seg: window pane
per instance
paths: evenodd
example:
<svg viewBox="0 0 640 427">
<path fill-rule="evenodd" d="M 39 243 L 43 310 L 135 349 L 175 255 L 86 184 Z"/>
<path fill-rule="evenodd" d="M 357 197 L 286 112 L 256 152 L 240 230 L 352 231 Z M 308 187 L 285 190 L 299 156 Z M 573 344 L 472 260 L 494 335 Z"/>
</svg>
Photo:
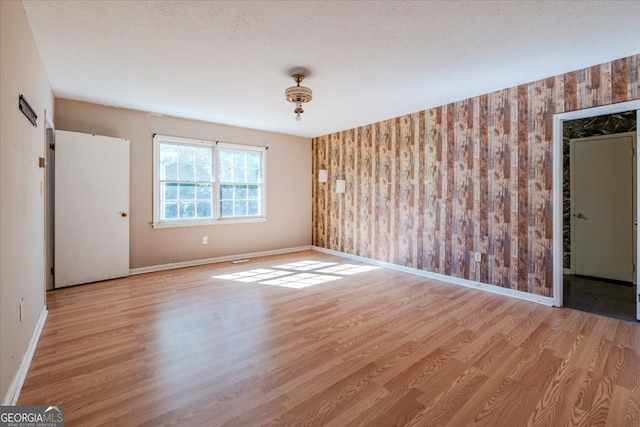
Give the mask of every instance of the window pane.
<svg viewBox="0 0 640 427">
<path fill-rule="evenodd" d="M 179 196 L 180 200 L 191 200 L 195 199 L 195 184 L 180 184 Z"/>
<path fill-rule="evenodd" d="M 196 180 L 199 181 L 211 181 L 211 166 L 209 165 L 197 165 L 196 168 Z"/>
<path fill-rule="evenodd" d="M 197 195 L 197 199 L 201 200 L 204 199 L 211 200 L 212 192 L 212 185 L 208 184 L 198 184 L 196 188 Z"/>
<path fill-rule="evenodd" d="M 248 203 L 249 208 L 248 211 L 248 215 L 259 215 L 260 213 L 260 206 L 259 201 L 255 200 L 250 200 Z"/>
<path fill-rule="evenodd" d="M 160 144 L 160 163 L 173 163 L 177 162 L 177 158 L 178 148 L 177 146 L 164 144 Z"/>
<path fill-rule="evenodd" d="M 179 154 L 178 159 L 179 159 L 179 163 L 193 163 L 195 159 L 195 147 L 189 146 L 179 146 L 178 150 Z"/>
<path fill-rule="evenodd" d="M 260 181 L 260 174 L 258 169 L 248 169 L 247 172 L 247 182 L 255 183 L 259 183 Z"/>
<path fill-rule="evenodd" d="M 243 169 L 234 168 L 233 171 L 233 178 L 232 182 L 242 183 L 245 182 L 245 170 Z"/>
<path fill-rule="evenodd" d="M 178 191 L 178 184 L 176 183 L 162 183 L 161 186 L 161 200 L 175 200 L 177 199 Z"/>
<path fill-rule="evenodd" d="M 221 185 L 220 188 L 220 196 L 221 200 L 229 200 L 233 199 L 233 186 L 229 185 Z"/>
<path fill-rule="evenodd" d="M 238 201 L 234 202 L 234 210 L 235 210 L 234 214 L 237 216 L 246 216 L 247 214 L 247 202 L 245 201 Z"/>
<path fill-rule="evenodd" d="M 233 152 L 233 166 L 236 168 L 244 168 L 246 164 L 246 154 L 242 152 Z"/>
<path fill-rule="evenodd" d="M 232 181 L 232 169 L 226 168 L 221 168 L 220 171 L 219 176 L 219 180 L 222 182 L 228 182 Z"/>
<path fill-rule="evenodd" d="M 175 163 L 171 163 L 169 164 L 165 164 L 161 169 L 161 174 L 160 179 L 163 180 L 177 180 L 178 178 L 177 173 L 178 169 L 178 165 Z"/>
<path fill-rule="evenodd" d="M 194 218 L 195 216 L 195 203 L 193 202 L 180 202 L 180 218 Z"/>
<path fill-rule="evenodd" d="M 224 201 L 220 203 L 221 215 L 222 216 L 233 216 L 233 202 L 229 201 Z"/>
<path fill-rule="evenodd" d="M 256 153 L 250 153 L 252 154 L 247 154 L 247 166 L 248 168 L 252 168 L 259 169 L 261 166 L 261 155 Z"/>
<path fill-rule="evenodd" d="M 177 203 L 162 203 L 161 210 L 161 219 L 176 219 L 177 217 Z"/>
<path fill-rule="evenodd" d="M 160 143 L 160 152 L 163 153 L 177 153 L 177 150 L 178 146 L 174 144 Z"/>
<path fill-rule="evenodd" d="M 200 147 L 196 148 L 196 164 L 201 165 L 206 165 L 210 166 L 211 164 L 211 149 L 209 148 L 203 148 Z"/>
<path fill-rule="evenodd" d="M 237 200 L 247 199 L 247 186 L 236 186 L 235 189 L 234 198 Z"/>
<path fill-rule="evenodd" d="M 260 191 L 259 186 L 255 185 L 250 185 L 252 186 L 248 186 L 248 199 L 253 200 L 261 199 L 260 198 Z"/>
<path fill-rule="evenodd" d="M 210 218 L 211 216 L 211 202 L 209 201 L 205 202 L 201 201 L 197 201 L 197 217 L 200 218 Z"/>
<path fill-rule="evenodd" d="M 233 157 L 232 152 L 228 151 L 222 150 L 219 155 L 219 160 L 220 168 L 228 169 L 232 168 L 233 163 L 232 160 Z"/>
<path fill-rule="evenodd" d="M 194 166 L 191 164 L 179 164 L 179 180 L 182 181 L 194 181 L 195 179 L 195 175 Z"/>
</svg>

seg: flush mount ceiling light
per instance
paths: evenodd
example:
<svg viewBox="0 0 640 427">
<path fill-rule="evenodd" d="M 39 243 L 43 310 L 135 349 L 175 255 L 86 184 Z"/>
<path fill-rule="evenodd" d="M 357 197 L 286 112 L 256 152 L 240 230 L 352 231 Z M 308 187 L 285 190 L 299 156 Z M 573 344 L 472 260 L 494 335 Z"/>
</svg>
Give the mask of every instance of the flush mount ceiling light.
<svg viewBox="0 0 640 427">
<path fill-rule="evenodd" d="M 301 120 L 301 115 L 304 111 L 302 104 L 308 102 L 312 100 L 312 90 L 309 88 L 304 86 L 300 86 L 300 82 L 306 77 L 302 74 L 295 74 L 291 76 L 298 85 L 290 87 L 285 90 L 285 94 L 287 101 L 295 103 L 294 113 L 296 113 L 296 120 L 299 121 Z"/>
</svg>

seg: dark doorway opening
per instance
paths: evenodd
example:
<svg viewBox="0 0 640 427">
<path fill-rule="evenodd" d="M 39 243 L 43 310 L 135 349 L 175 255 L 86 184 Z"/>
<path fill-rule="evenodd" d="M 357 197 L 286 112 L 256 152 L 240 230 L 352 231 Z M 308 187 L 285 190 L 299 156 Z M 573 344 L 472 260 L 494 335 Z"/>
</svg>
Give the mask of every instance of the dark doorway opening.
<svg viewBox="0 0 640 427">
<path fill-rule="evenodd" d="M 621 282 L 592 277 L 575 276 L 571 274 L 571 193 L 570 170 L 570 139 L 604 135 L 609 135 L 637 131 L 637 115 L 636 110 L 630 111 L 567 121 L 563 122 L 563 247 L 564 251 L 563 262 L 564 273 L 563 278 L 563 306 L 630 321 L 636 322 L 636 304 L 637 286 L 629 282 Z"/>
</svg>

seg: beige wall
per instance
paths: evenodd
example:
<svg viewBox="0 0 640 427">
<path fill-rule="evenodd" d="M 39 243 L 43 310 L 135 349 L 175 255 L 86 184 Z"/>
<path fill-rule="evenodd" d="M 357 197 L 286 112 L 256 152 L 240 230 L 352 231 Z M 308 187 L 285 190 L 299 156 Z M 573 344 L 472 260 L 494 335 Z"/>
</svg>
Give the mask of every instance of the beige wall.
<svg viewBox="0 0 640 427">
<path fill-rule="evenodd" d="M 0 1 L 0 238 L 0 396 L 3 400 L 24 356 L 45 303 L 44 280 L 44 200 L 41 194 L 41 182 L 44 178 L 44 170 L 38 167 L 38 158 L 45 155 L 45 110 L 51 113 L 53 109 L 53 96 L 21 2 L 13 1 Z M 37 127 L 32 126 L 18 109 L 18 94 L 23 94 L 38 115 Z M 19 306 L 22 301 L 24 309 L 22 323 L 19 318 Z"/>
<path fill-rule="evenodd" d="M 63 99 L 56 99 L 55 121 L 57 129 L 124 138 L 130 140 L 130 243 L 130 267 L 135 268 L 253 252 L 311 245 L 311 139 L 179 118 L 150 115 L 144 112 Z M 176 136 L 216 140 L 269 147 L 267 154 L 267 212 L 268 218 L 266 222 L 158 229 L 152 229 L 152 137 L 154 133 Z M 209 245 L 202 245 L 202 236 L 208 236 Z"/>
</svg>

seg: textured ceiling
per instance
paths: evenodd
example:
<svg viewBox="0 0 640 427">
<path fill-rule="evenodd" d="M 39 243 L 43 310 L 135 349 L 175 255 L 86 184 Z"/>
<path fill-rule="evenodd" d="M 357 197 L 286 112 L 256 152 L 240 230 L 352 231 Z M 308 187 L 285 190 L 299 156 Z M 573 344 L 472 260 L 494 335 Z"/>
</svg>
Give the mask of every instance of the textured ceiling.
<svg viewBox="0 0 640 427">
<path fill-rule="evenodd" d="M 76 99 L 157 113 L 310 137 L 322 135 L 402 115 L 633 54 L 640 53 L 640 1 L 521 1 L 289 1 L 27 1 L 23 3 L 55 95 L 64 98 Z M 292 105 L 284 99 L 284 88 L 294 84 L 290 76 L 297 66 L 310 71 L 303 84 L 314 90 L 314 100 L 306 106 L 301 122 L 295 122 Z"/>
</svg>

